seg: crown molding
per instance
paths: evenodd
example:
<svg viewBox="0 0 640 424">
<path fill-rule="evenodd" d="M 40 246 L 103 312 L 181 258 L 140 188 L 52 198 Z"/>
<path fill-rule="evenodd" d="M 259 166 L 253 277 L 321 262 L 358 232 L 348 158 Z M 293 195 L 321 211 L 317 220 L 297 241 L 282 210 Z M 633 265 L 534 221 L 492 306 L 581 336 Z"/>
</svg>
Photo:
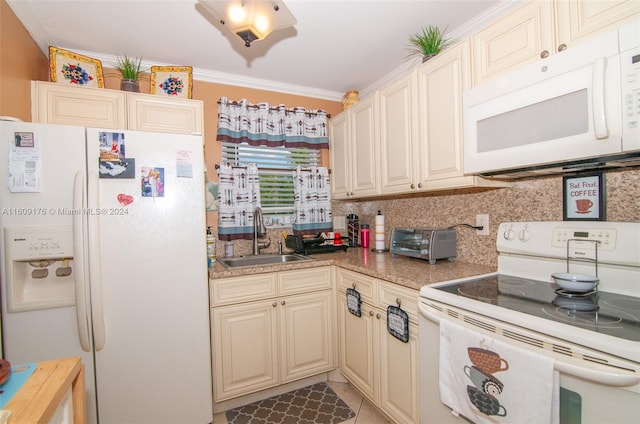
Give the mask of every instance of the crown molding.
<svg viewBox="0 0 640 424">
<path fill-rule="evenodd" d="M 311 87 L 289 84 L 265 79 L 255 78 L 233 74 L 194 68 L 193 73 L 194 80 L 223 84 L 303 96 L 334 101 L 340 101 L 343 93 Z M 470 35 L 485 26 L 525 3 L 528 0 L 507 0 L 499 3 L 493 8 L 477 16 L 449 34 L 451 39 L 461 39 Z M 421 61 L 415 59 L 400 66 L 368 86 L 360 90 L 360 96 L 363 97 L 398 79 L 414 68 L 420 65 Z M 29 24 L 35 15 L 30 11 L 29 3 L 16 0 L 6 1 L 20 21 Z M 34 25 L 25 25 L 32 29 L 30 35 L 46 56 L 48 56 L 48 46 L 52 44 L 38 22 Z M 118 60 L 115 56 L 69 48 L 81 54 L 101 60 L 105 64 L 109 63 L 113 64 Z M 153 65 L 162 66 L 173 66 L 172 64 L 150 63 L 143 60 L 142 65 L 148 68 Z M 57 46 L 61 48 L 68 48 L 63 46 Z"/>
</svg>

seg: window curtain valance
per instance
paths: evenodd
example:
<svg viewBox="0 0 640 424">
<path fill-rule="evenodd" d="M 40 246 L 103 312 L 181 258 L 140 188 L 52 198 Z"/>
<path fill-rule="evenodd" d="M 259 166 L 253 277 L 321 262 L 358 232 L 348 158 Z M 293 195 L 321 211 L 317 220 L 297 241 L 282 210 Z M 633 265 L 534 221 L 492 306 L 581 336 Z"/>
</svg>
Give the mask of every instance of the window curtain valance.
<svg viewBox="0 0 640 424">
<path fill-rule="evenodd" d="M 301 107 L 287 108 L 283 105 L 273 106 L 267 103 L 250 104 L 246 99 L 232 101 L 223 96 L 218 103 L 218 127 L 217 140 L 224 142 L 240 143 L 245 142 L 253 146 L 285 147 L 290 148 L 329 149 L 327 114 L 322 110 L 307 110 Z"/>
</svg>

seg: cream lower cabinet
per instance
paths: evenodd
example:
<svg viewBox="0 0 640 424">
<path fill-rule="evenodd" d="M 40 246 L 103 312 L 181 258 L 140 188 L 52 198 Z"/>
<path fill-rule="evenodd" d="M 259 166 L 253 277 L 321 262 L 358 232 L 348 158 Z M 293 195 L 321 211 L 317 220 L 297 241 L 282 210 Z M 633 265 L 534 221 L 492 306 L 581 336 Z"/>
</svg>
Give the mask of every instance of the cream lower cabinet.
<svg viewBox="0 0 640 424">
<path fill-rule="evenodd" d="M 400 424 L 419 423 L 418 350 L 417 303 L 418 292 L 347 270 L 337 269 L 338 293 L 338 322 L 340 370 L 345 377 L 373 403 L 395 422 Z M 388 332 L 386 314 L 387 307 L 391 304 L 395 305 L 399 302 L 403 309 L 410 315 L 409 339 L 407 343 L 397 339 Z M 360 294 L 362 302 L 361 309 L 361 316 L 354 315 L 347 309 L 346 288 L 355 288 Z"/>
<path fill-rule="evenodd" d="M 296 271 L 288 271 L 212 280 L 212 326 L 214 393 L 214 401 L 219 402 L 292 381 L 329 371 L 335 367 L 335 295 L 331 267 L 319 267 Z"/>
<path fill-rule="evenodd" d="M 188 134 L 203 134 L 203 104 L 202 100 L 165 98 L 160 96 L 105 89 L 77 87 L 42 81 L 31 81 L 32 122 L 66 125 L 74 125 L 110 129 L 123 129 L 153 132 Z"/>
<path fill-rule="evenodd" d="M 478 85 L 488 79 L 512 71 L 521 66 L 562 51 L 583 40 L 606 31 L 611 30 L 620 25 L 640 17 L 640 3 L 636 0 L 568 0 L 540 1 L 533 0 L 529 2 L 473 35 L 473 65 L 474 85 Z"/>
<path fill-rule="evenodd" d="M 379 362 L 379 351 L 374 347 L 379 345 L 377 328 L 374 317 L 375 313 L 374 308 L 368 304 L 362 303 L 362 314 L 359 318 L 348 311 L 346 301 L 346 294 L 339 291 L 338 311 L 340 352 L 339 353 L 341 373 L 364 394 L 375 402 L 379 389 L 379 375 L 377 371 Z"/>
</svg>

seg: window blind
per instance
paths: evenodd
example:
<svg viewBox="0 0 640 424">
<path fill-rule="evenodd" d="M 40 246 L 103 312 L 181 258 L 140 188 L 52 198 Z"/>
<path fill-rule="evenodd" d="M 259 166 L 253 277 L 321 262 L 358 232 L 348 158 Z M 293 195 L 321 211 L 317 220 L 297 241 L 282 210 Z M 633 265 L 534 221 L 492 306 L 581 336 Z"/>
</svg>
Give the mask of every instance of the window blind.
<svg viewBox="0 0 640 424">
<path fill-rule="evenodd" d="M 251 146 L 246 143 L 238 143 L 222 142 L 222 160 L 229 163 L 242 166 L 252 163 L 256 163 L 259 171 L 260 194 L 263 213 L 267 215 L 285 215 L 293 213 L 294 199 L 294 192 L 292 172 L 297 166 L 307 167 L 312 166 L 320 166 L 321 156 L 321 151 L 303 148 L 293 148 L 258 146 Z"/>
</svg>

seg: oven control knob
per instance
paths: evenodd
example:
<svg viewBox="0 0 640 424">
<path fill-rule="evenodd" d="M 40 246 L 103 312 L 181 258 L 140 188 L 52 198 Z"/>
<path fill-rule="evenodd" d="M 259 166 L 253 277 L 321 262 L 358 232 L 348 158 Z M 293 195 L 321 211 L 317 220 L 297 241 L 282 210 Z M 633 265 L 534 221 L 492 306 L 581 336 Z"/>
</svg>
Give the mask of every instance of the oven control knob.
<svg viewBox="0 0 640 424">
<path fill-rule="evenodd" d="M 514 230 L 510 227 L 505 231 L 504 230 L 503 236 L 507 241 L 511 241 L 512 240 L 515 238 L 515 234 Z"/>
<path fill-rule="evenodd" d="M 525 228 L 520 231 L 518 235 L 519 240 L 523 242 L 525 242 L 529 240 L 530 238 L 530 233 L 525 225 Z"/>
</svg>

